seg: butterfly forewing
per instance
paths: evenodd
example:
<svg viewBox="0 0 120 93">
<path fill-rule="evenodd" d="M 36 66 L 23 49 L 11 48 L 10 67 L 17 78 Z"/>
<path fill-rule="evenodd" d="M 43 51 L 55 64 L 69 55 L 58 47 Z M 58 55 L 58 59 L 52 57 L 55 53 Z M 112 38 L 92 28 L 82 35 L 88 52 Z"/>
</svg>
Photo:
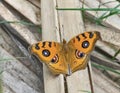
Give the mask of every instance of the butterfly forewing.
<svg viewBox="0 0 120 93">
<path fill-rule="evenodd" d="M 84 53 L 89 54 L 93 49 L 96 42 L 100 37 L 100 33 L 98 32 L 86 32 L 81 34 L 80 34 L 71 39 L 68 43 L 69 46 L 75 49 L 77 49 L 84 52 Z"/>
</svg>

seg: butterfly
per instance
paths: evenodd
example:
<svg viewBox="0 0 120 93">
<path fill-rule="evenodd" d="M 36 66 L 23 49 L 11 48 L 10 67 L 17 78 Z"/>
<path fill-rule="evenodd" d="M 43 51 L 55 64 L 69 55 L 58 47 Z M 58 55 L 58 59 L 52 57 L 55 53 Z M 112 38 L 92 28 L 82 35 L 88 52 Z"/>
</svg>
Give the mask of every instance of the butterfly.
<svg viewBox="0 0 120 93">
<path fill-rule="evenodd" d="M 41 41 L 35 44 L 31 45 L 29 50 L 30 50 L 31 53 L 37 56 L 40 60 L 41 61 L 47 65 L 50 70 L 53 74 L 59 74 L 72 75 L 70 74 L 79 70 L 84 69 L 86 68 L 90 53 L 91 53 L 94 48 L 95 44 L 98 39 L 100 39 L 100 33 L 96 31 L 92 31 L 90 32 L 85 32 L 74 37 L 67 43 L 65 41 L 61 43 L 52 41 Z"/>
</svg>

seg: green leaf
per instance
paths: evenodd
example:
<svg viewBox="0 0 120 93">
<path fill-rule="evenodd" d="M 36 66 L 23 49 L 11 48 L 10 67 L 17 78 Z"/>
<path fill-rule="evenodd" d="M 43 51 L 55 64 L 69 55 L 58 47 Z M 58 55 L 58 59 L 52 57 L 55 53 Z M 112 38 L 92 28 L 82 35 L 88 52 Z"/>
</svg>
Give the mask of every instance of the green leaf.
<svg viewBox="0 0 120 93">
<path fill-rule="evenodd" d="M 85 93 L 92 93 L 90 91 L 84 90 L 79 90 Z"/>
<path fill-rule="evenodd" d="M 14 58 L 0 58 L 0 61 L 8 61 L 13 60 L 20 59 L 24 59 L 28 57 L 16 57 Z M 15 58 L 16 58 L 17 59 L 15 59 Z"/>
<path fill-rule="evenodd" d="M 96 69 L 97 68 L 104 70 L 107 70 L 115 73 L 119 75 L 120 75 L 120 71 L 117 71 L 113 69 L 102 65 L 98 65 L 94 63 L 92 63 L 92 67 L 93 65 Z"/>
<path fill-rule="evenodd" d="M 112 10 L 120 11 L 120 9 L 108 8 L 60 8 L 56 7 L 56 10 L 65 10 L 63 11 L 68 10 L 66 11 L 70 10 L 71 12 L 71 10 L 80 11 L 114 11 Z"/>
<path fill-rule="evenodd" d="M 36 26 L 32 23 L 31 23 L 24 21 L 10 21 L 2 20 L 1 19 L 0 24 L 7 23 L 17 23 L 25 25 L 34 26 Z"/>
<path fill-rule="evenodd" d="M 114 55 L 112 59 L 113 59 L 113 61 L 120 52 L 120 48 Z"/>
</svg>

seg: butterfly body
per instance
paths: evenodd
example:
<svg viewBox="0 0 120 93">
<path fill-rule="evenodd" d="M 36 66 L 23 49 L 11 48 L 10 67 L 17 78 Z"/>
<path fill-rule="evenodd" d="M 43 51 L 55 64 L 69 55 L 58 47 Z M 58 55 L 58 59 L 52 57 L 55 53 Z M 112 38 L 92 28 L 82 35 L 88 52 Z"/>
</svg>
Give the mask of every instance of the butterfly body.
<svg viewBox="0 0 120 93">
<path fill-rule="evenodd" d="M 32 45 L 30 49 L 31 53 L 35 54 L 40 60 L 48 66 L 52 73 L 53 72 L 55 74 L 67 74 L 69 75 L 74 72 L 78 70 L 86 68 L 87 62 L 88 61 L 90 52 L 93 50 L 95 43 L 100 37 L 100 33 L 95 31 L 96 32 L 86 32 L 78 35 L 71 39 L 68 43 L 63 43 L 65 42 L 61 43 L 48 41 L 41 42 L 41 41 L 37 43 Z"/>
</svg>

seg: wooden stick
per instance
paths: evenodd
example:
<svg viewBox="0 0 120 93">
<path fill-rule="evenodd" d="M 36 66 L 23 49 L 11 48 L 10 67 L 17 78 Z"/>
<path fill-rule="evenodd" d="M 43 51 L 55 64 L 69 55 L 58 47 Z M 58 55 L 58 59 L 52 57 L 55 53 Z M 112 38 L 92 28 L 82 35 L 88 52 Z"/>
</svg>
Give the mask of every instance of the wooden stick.
<svg viewBox="0 0 120 93">
<path fill-rule="evenodd" d="M 59 11 L 58 9 L 58 12 L 59 16 L 58 14 L 60 28 L 61 38 L 63 38 L 68 41 L 73 37 L 76 35 L 81 33 L 84 32 L 85 28 L 84 30 L 84 25 L 83 20 L 81 14 L 81 12 L 79 11 Z M 89 78 L 88 72 L 87 68 L 84 70 L 78 71 L 74 73 L 70 76 L 67 77 L 67 85 L 68 93 L 82 93 L 81 89 L 82 90 L 86 90 L 92 92 L 90 83 Z M 58 7 L 65 7 L 63 8 L 69 7 L 73 7 L 73 8 L 77 7 L 81 7 L 80 2 L 79 4 L 79 0 L 57 0 Z"/>
<path fill-rule="evenodd" d="M 41 12 L 42 28 L 42 40 L 57 41 L 59 42 L 60 41 L 59 34 L 59 30 L 57 18 L 58 14 L 57 16 L 57 11 L 55 10 L 56 2 L 55 0 L 41 0 Z M 45 93 L 65 93 L 64 84 L 64 80 L 63 75 L 55 76 L 50 72 L 46 66 L 47 65 L 43 65 L 44 75 L 44 83 Z"/>
</svg>

